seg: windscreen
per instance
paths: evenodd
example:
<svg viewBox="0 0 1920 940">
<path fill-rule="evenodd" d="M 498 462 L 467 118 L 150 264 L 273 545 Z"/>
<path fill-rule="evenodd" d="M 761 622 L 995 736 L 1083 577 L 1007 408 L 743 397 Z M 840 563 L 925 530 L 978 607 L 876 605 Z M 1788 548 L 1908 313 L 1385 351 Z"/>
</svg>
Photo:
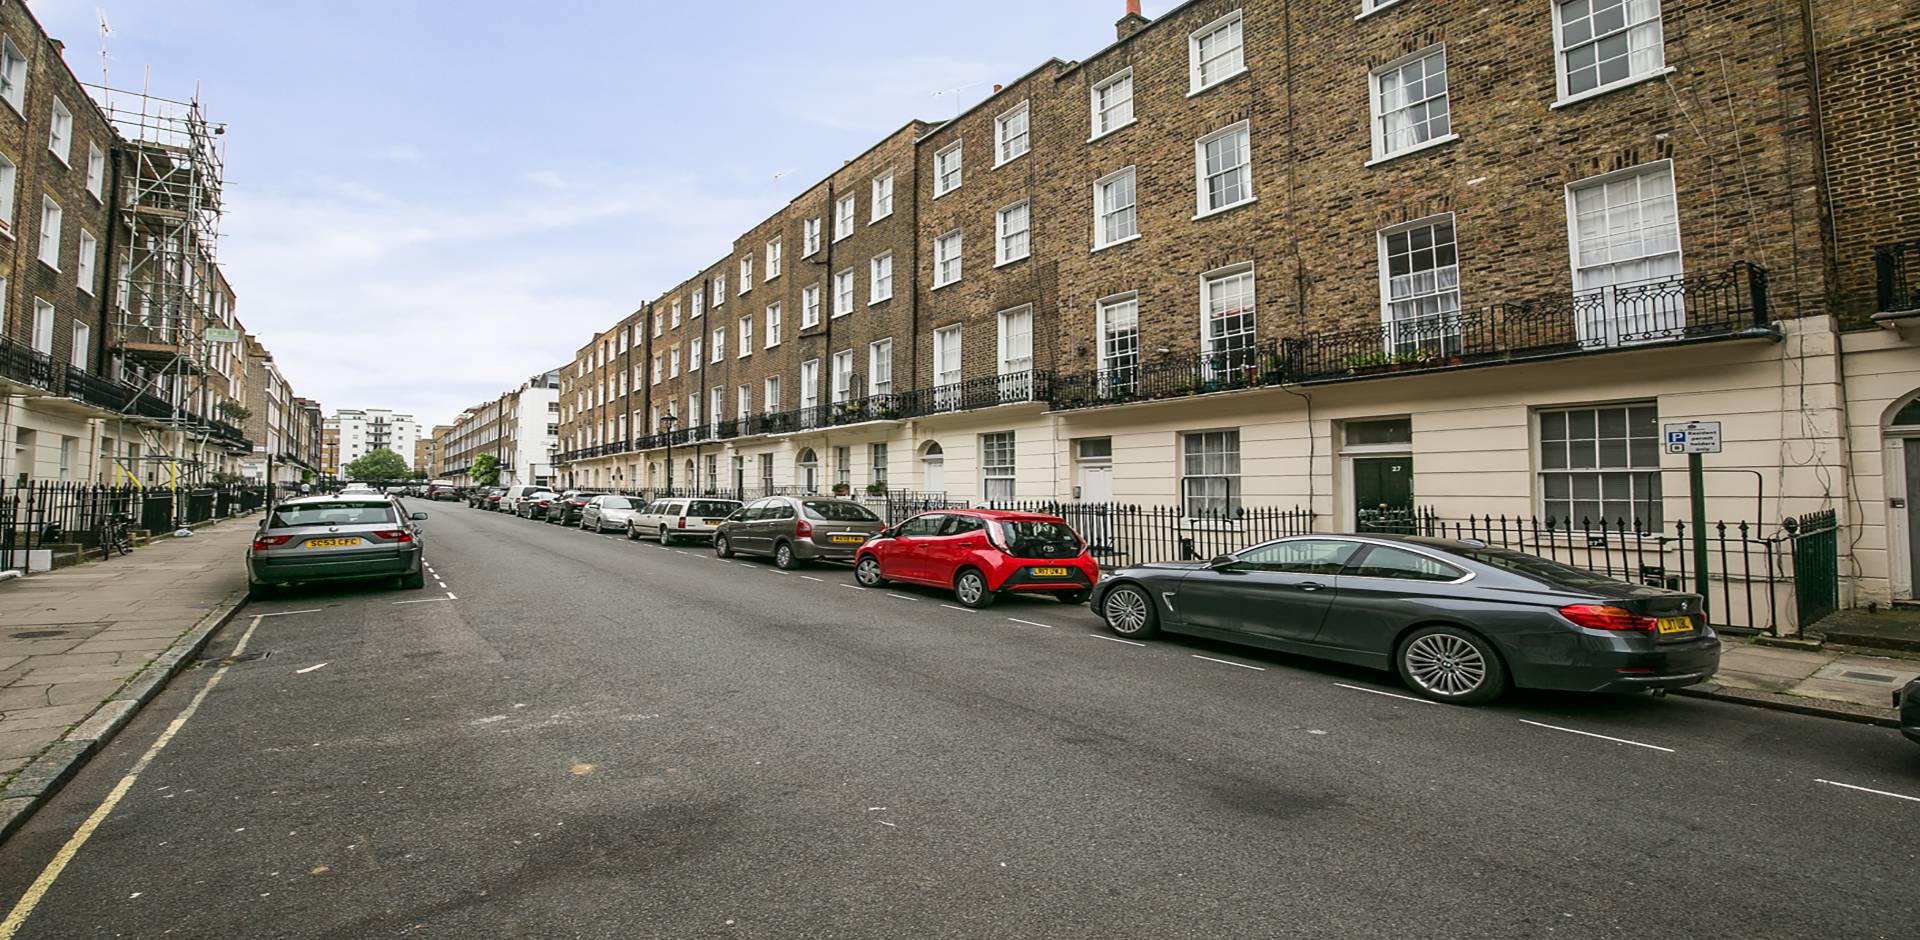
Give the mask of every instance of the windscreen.
<svg viewBox="0 0 1920 940">
<path fill-rule="evenodd" d="M 610 496 L 602 499 L 600 505 L 603 510 L 623 510 L 633 508 L 627 498 Z"/>
<path fill-rule="evenodd" d="M 397 522 L 390 503 L 370 500 L 363 502 L 339 502 L 284 504 L 276 509 L 269 524 L 269 528 L 286 528 L 291 527 L 390 524 Z"/>
<path fill-rule="evenodd" d="M 1078 555 L 1082 547 L 1081 542 L 1070 526 L 1060 521 L 1001 520 L 994 522 L 1009 553 L 1015 557 L 1062 557 Z"/>
<path fill-rule="evenodd" d="M 834 500 L 803 500 L 802 506 L 807 518 L 814 521 L 835 522 L 879 522 L 879 518 L 864 507 L 856 503 Z"/>
<path fill-rule="evenodd" d="M 1529 554 L 1499 548 L 1489 548 L 1456 552 L 1461 556 L 1487 564 L 1503 568 L 1559 586 L 1576 587 L 1607 583 L 1623 583 L 1618 580 L 1594 572 Z"/>
<path fill-rule="evenodd" d="M 685 514 L 689 516 L 723 518 L 729 515 L 739 508 L 739 504 L 731 501 L 719 500 L 696 500 L 691 502 Z"/>
</svg>

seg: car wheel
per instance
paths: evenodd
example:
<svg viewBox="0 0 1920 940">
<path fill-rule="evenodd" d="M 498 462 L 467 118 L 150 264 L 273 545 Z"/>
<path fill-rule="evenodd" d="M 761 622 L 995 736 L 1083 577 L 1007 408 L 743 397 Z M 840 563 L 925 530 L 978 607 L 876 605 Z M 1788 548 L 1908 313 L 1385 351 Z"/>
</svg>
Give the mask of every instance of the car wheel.
<svg viewBox="0 0 1920 940">
<path fill-rule="evenodd" d="M 974 609 L 983 609 L 992 605 L 998 596 L 987 587 L 987 582 L 984 576 L 979 570 L 972 568 L 965 568 L 956 576 L 954 589 L 956 597 L 962 605 Z"/>
<path fill-rule="evenodd" d="M 1073 605 L 1083 604 L 1087 601 L 1090 591 L 1080 590 L 1058 592 L 1056 595 L 1062 603 Z"/>
<path fill-rule="evenodd" d="M 424 572 L 415 572 L 410 574 L 401 576 L 400 581 L 400 587 L 403 589 L 414 590 L 423 589 L 425 585 L 425 581 Z"/>
<path fill-rule="evenodd" d="M 803 560 L 798 557 L 790 543 L 783 541 L 777 545 L 774 554 L 774 560 L 777 567 L 782 570 L 792 570 L 799 567 L 803 564 Z"/>
<path fill-rule="evenodd" d="M 637 541 L 639 537 L 638 533 L 630 521 L 624 528 L 626 538 L 630 541 Z"/>
<path fill-rule="evenodd" d="M 249 581 L 248 586 L 248 599 L 256 601 L 272 600 L 279 594 L 279 586 L 275 584 Z"/>
<path fill-rule="evenodd" d="M 882 574 L 881 566 L 875 557 L 871 555 L 861 557 L 856 565 L 855 572 L 856 579 L 861 586 L 872 588 L 882 587 L 887 583 Z"/>
<path fill-rule="evenodd" d="M 1158 633 L 1158 614 L 1153 601 L 1145 590 L 1135 585 L 1125 584 L 1110 591 L 1103 600 L 1100 613 L 1111 631 L 1120 636 L 1139 639 L 1150 638 Z"/>
<path fill-rule="evenodd" d="M 1433 700 L 1458 704 L 1478 704 L 1493 700 L 1505 692 L 1509 682 L 1506 668 L 1495 649 L 1487 640 L 1465 629 L 1447 626 L 1434 626 L 1415 631 L 1402 643 L 1395 662 L 1402 677 L 1415 691 Z"/>
<path fill-rule="evenodd" d="M 734 553 L 728 539 L 723 535 L 716 535 L 714 541 L 714 549 L 716 556 L 724 559 L 733 557 Z"/>
</svg>

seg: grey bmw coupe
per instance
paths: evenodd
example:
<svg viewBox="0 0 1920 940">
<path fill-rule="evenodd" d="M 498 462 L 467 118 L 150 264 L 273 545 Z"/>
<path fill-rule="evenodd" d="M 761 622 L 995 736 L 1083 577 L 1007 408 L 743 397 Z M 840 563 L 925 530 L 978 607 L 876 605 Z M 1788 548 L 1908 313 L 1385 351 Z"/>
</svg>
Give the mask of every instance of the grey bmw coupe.
<svg viewBox="0 0 1920 940">
<path fill-rule="evenodd" d="M 1718 669 L 1721 642 L 1707 622 L 1700 595 L 1613 579 L 1569 565 L 1471 540 L 1365 535 L 1313 535 L 1284 538 L 1203 563 L 1160 563 L 1120 569 L 1101 582 L 1090 599 L 1092 608 L 1118 636 L 1139 640 L 1165 630 L 1396 671 L 1413 690 L 1433 700 L 1463 704 L 1488 702 L 1512 687 L 1589 691 L 1661 689 L 1702 683 Z"/>
</svg>

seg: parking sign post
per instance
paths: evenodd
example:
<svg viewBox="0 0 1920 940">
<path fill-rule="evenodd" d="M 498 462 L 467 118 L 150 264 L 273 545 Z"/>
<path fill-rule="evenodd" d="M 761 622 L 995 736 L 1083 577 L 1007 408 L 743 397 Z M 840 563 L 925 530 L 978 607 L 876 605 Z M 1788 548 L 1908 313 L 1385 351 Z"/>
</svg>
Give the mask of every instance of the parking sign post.
<svg viewBox="0 0 1920 940">
<path fill-rule="evenodd" d="M 1689 472 L 1695 592 L 1701 596 L 1703 615 L 1709 607 L 1703 453 L 1721 453 L 1720 422 L 1691 422 L 1664 425 L 1664 438 L 1667 454 L 1687 454 Z"/>
</svg>

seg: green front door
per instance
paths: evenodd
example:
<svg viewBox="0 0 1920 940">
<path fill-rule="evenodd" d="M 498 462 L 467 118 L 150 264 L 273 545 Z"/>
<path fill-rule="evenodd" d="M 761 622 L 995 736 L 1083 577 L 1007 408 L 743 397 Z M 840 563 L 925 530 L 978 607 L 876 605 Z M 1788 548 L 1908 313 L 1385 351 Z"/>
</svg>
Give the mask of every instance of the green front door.
<svg viewBox="0 0 1920 940">
<path fill-rule="evenodd" d="M 1412 458 L 1408 456 L 1353 458 L 1354 504 L 1356 509 L 1355 532 L 1413 532 Z"/>
</svg>

